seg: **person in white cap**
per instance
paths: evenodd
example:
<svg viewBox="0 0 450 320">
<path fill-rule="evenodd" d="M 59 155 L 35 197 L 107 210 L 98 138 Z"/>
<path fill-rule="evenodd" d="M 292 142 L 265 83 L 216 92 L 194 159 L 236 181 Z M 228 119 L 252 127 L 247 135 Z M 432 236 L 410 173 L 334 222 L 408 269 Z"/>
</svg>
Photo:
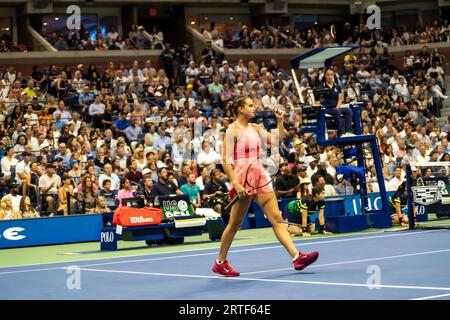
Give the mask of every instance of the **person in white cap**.
<svg viewBox="0 0 450 320">
<path fill-rule="evenodd" d="M 437 146 L 439 144 L 438 137 L 436 132 L 432 132 L 429 134 L 430 142 L 430 148 L 434 150 Z"/>
</svg>

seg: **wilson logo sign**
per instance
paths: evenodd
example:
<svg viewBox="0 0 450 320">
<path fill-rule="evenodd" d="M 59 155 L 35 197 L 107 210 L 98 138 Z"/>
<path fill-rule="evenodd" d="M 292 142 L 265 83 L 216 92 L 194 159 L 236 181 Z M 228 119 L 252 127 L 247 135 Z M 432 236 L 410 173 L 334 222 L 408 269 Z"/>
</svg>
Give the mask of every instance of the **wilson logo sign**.
<svg viewBox="0 0 450 320">
<path fill-rule="evenodd" d="M 132 217 L 131 216 L 130 221 L 132 224 L 143 223 L 151 223 L 153 222 L 153 218 L 151 217 L 143 218 L 145 217 L 140 216 L 138 217 Z"/>
</svg>

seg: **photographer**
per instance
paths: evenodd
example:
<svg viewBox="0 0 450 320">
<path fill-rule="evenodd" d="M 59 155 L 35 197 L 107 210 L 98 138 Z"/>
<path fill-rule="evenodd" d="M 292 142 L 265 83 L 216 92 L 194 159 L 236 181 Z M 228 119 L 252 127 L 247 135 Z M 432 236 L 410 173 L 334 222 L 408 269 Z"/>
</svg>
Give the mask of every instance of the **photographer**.
<svg viewBox="0 0 450 320">
<path fill-rule="evenodd" d="M 222 215 L 223 208 L 225 207 L 228 196 L 229 191 L 227 187 L 223 181 L 221 181 L 222 173 L 219 169 L 213 169 L 211 173 L 211 181 L 206 184 L 203 194 L 203 199 L 207 205 L 214 209 L 217 213 L 221 214 L 224 220 L 229 218 Z"/>
<path fill-rule="evenodd" d="M 299 185 L 300 181 L 296 173 L 294 175 L 291 167 L 284 165 L 280 169 L 282 175 L 277 178 L 275 184 L 275 190 L 277 198 L 281 199 L 282 198 L 295 198 L 297 193 L 299 189 Z"/>
</svg>

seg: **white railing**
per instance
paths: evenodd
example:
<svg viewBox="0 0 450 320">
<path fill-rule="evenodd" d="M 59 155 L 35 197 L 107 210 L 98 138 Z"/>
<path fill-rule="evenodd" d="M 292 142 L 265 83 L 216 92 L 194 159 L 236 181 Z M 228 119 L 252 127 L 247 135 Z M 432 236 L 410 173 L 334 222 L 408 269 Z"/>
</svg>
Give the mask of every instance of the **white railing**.
<svg viewBox="0 0 450 320">
<path fill-rule="evenodd" d="M 47 51 L 52 52 L 58 52 L 58 50 L 51 45 L 42 35 L 29 25 L 27 25 L 27 30 L 33 39 L 33 41 L 35 41 L 42 47 Z"/>
</svg>

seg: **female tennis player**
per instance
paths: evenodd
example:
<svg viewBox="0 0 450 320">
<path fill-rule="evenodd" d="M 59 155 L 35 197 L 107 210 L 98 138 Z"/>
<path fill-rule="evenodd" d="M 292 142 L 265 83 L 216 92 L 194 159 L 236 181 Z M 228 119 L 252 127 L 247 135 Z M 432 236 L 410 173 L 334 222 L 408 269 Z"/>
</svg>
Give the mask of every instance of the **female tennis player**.
<svg viewBox="0 0 450 320">
<path fill-rule="evenodd" d="M 268 218 L 277 238 L 290 254 L 295 270 L 302 270 L 318 258 L 319 253 L 315 251 L 308 254 L 299 252 L 294 245 L 280 214 L 276 197 L 270 182 L 270 177 L 261 164 L 253 165 L 256 159 L 262 155 L 263 142 L 273 150 L 276 146 L 278 137 L 267 132 L 257 125 L 248 122 L 255 116 L 255 108 L 251 99 L 247 97 L 239 97 L 229 105 L 237 119 L 230 125 L 225 133 L 222 154 L 222 166 L 232 184 L 231 196 L 236 193 L 239 199 L 231 209 L 229 222 L 222 235 L 219 255 L 213 264 L 212 271 L 218 274 L 229 277 L 239 276 L 239 273 L 232 268 L 227 260 L 227 254 L 234 238 L 241 225 L 249 207 L 251 200 L 254 199 Z M 283 115 L 276 112 L 277 128 L 281 137 L 286 134 L 283 122 Z M 252 188 L 247 185 L 263 187 Z"/>
</svg>

